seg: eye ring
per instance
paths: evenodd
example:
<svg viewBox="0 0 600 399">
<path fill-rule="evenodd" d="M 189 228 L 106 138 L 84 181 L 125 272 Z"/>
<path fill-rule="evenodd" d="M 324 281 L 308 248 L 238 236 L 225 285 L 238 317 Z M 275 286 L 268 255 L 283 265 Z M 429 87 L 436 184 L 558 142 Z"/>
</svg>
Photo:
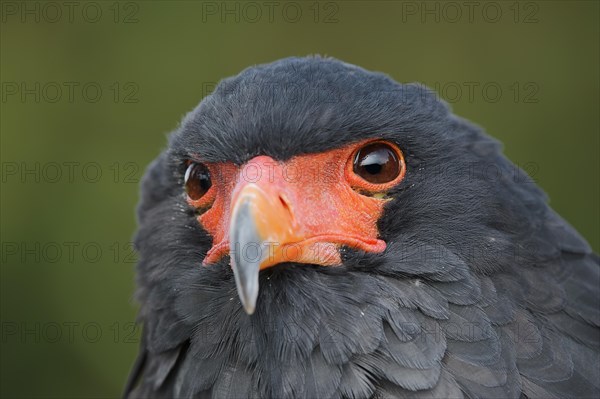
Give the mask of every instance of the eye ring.
<svg viewBox="0 0 600 399">
<path fill-rule="evenodd" d="M 388 190 L 399 183 L 403 179 L 406 172 L 406 165 L 403 153 L 395 144 L 388 141 L 377 140 L 363 143 L 352 153 L 348 161 L 348 165 L 346 169 L 348 179 L 353 188 L 369 193 L 380 193 Z"/>
<path fill-rule="evenodd" d="M 197 162 L 190 162 L 188 165 L 184 175 L 184 187 L 188 200 L 193 203 L 196 203 L 205 197 L 212 186 L 211 174 L 209 169 L 205 164 Z"/>
</svg>

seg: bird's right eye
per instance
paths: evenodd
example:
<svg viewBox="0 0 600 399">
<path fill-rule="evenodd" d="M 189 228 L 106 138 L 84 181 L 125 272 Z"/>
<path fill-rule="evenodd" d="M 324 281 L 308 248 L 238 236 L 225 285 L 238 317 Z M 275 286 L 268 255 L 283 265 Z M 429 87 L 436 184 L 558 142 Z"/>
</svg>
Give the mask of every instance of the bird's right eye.
<svg viewBox="0 0 600 399">
<path fill-rule="evenodd" d="M 187 168 L 184 178 L 185 192 L 186 190 L 187 195 L 191 200 L 196 201 L 203 197 L 209 190 L 212 184 L 208 167 L 201 163 L 191 163 Z"/>
</svg>

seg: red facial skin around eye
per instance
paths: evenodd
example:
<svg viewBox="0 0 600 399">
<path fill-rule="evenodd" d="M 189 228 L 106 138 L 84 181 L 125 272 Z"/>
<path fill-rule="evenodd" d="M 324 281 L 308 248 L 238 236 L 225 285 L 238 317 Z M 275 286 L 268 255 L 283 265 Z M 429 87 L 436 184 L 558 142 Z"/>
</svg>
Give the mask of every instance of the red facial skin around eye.
<svg viewBox="0 0 600 399">
<path fill-rule="evenodd" d="M 406 167 L 402 153 L 394 144 L 388 143 L 396 153 L 400 164 L 400 173 L 393 181 L 383 184 L 369 183 L 353 172 L 354 155 L 364 146 L 379 140 L 366 140 L 337 149 L 316 154 L 309 154 L 297 156 L 285 162 L 278 162 L 267 156 L 256 157 L 240 167 L 229 163 L 206 164 L 211 175 L 212 186 L 204 196 L 197 201 L 187 200 L 190 205 L 197 208 L 211 207 L 198 217 L 198 222 L 213 236 L 213 246 L 203 262 L 206 266 L 216 262 L 229 252 L 228 236 L 230 228 L 232 204 L 236 202 L 243 191 L 248 191 L 249 185 L 269 198 L 278 198 L 259 207 L 264 224 L 265 236 L 272 236 L 273 231 L 285 231 L 277 228 L 282 224 L 288 226 L 293 233 L 281 238 L 281 248 L 291 245 L 302 254 L 293 259 L 284 259 L 281 254 L 274 256 L 272 261 L 260 268 L 270 267 L 279 262 L 290 261 L 331 266 L 341 263 L 338 248 L 343 245 L 367 252 L 382 252 L 387 245 L 380 239 L 377 224 L 387 200 L 364 194 L 369 193 L 384 193 L 401 182 L 406 172 Z M 312 254 L 310 246 L 323 243 L 325 249 L 318 255 Z M 283 213 L 273 208 L 281 205 L 287 210 Z M 284 214 L 289 214 L 289 220 L 281 220 Z"/>
<path fill-rule="evenodd" d="M 230 203 L 229 199 L 237 178 L 240 167 L 232 163 L 204 163 L 209 170 L 211 181 L 211 186 L 205 195 L 197 200 L 193 200 L 187 196 L 187 201 L 189 205 L 195 208 L 200 209 L 210 208 L 197 218 L 199 222 L 214 238 L 216 233 L 226 229 L 224 215 L 229 214 L 229 207 Z"/>
</svg>

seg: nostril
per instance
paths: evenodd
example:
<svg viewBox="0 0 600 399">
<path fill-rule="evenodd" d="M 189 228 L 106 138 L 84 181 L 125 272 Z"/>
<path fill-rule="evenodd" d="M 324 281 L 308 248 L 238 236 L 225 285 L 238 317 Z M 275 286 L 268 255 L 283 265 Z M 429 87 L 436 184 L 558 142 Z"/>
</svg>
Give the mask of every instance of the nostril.
<svg viewBox="0 0 600 399">
<path fill-rule="evenodd" d="M 287 202 L 283 197 L 283 195 L 282 197 L 280 194 L 279 199 L 282 205 L 285 209 L 289 210 L 289 206 Z"/>
<path fill-rule="evenodd" d="M 287 212 L 290 216 L 292 216 L 292 212 L 291 207 L 288 200 L 282 195 L 279 195 L 279 199 L 282 206 Z"/>
</svg>

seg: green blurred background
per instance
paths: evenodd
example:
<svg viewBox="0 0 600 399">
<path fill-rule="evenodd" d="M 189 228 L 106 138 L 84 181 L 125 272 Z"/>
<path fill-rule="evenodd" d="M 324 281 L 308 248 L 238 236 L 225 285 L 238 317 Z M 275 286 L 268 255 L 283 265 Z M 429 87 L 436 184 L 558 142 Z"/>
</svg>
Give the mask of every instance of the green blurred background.
<svg viewBox="0 0 600 399">
<path fill-rule="evenodd" d="M 599 215 L 599 5 L 598 1 L 482 2 L 472 10 L 462 3 L 369 1 L 276 3 L 205 2 L 173 1 L 44 3 L 3 1 L 1 36 L 1 157 L 2 163 L 1 224 L 2 257 L 1 282 L 2 346 L 1 350 L 1 397 L 118 397 L 137 351 L 139 329 L 133 327 L 137 307 L 132 300 L 135 258 L 129 243 L 135 228 L 134 207 L 138 200 L 138 183 L 144 169 L 165 144 L 165 134 L 221 80 L 249 66 L 292 55 L 323 54 L 386 73 L 401 82 L 420 81 L 441 91 L 457 113 L 479 124 L 505 144 L 507 156 L 527 169 L 550 196 L 552 206 L 587 238 L 596 251 L 600 248 Z"/>
</svg>

